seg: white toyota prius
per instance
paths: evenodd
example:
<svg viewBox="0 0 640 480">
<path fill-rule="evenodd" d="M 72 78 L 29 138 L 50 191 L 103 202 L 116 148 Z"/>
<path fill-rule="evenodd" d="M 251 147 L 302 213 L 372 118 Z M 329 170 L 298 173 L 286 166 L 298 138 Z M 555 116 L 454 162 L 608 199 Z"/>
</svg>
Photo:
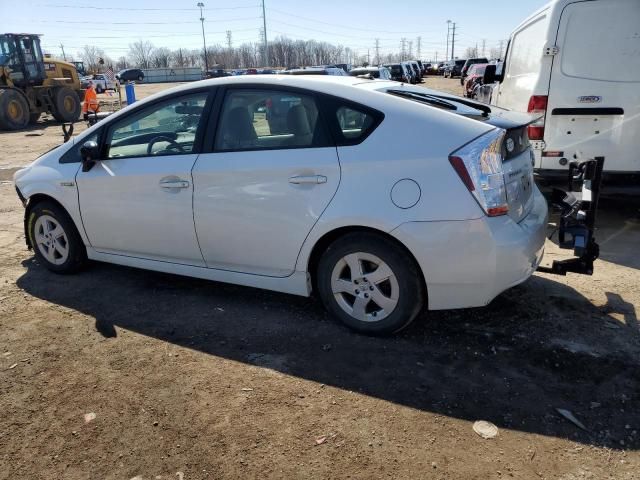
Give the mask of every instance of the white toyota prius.
<svg viewBox="0 0 640 480">
<path fill-rule="evenodd" d="M 409 324 L 424 308 L 431 310 L 484 306 L 505 290 L 529 278 L 543 257 L 548 205 L 533 181 L 532 156 L 526 132 L 528 117 L 396 82 L 348 77 L 264 75 L 215 79 L 189 84 L 155 95 L 121 110 L 15 173 L 15 185 L 25 207 L 25 235 L 39 262 L 55 273 L 78 271 L 88 259 L 307 296 L 316 291 L 329 311 L 350 327 L 368 334 L 392 333 Z"/>
</svg>

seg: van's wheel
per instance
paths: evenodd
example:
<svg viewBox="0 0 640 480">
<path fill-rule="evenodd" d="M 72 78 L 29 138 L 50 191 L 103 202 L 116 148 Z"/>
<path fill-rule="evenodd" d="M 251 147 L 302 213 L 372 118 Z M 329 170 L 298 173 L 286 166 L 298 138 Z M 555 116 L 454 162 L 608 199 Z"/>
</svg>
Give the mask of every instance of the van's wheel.
<svg viewBox="0 0 640 480">
<path fill-rule="evenodd" d="M 81 108 L 81 103 L 77 93 L 69 87 L 61 87 L 55 89 L 53 93 L 53 98 L 54 110 L 51 112 L 55 119 L 61 122 L 73 122 L 79 119 Z"/>
<path fill-rule="evenodd" d="M 27 232 L 36 257 L 46 268 L 56 273 L 73 273 L 85 265 L 87 260 L 86 249 L 78 232 L 72 220 L 64 210 L 53 202 L 44 201 L 37 204 L 30 210 L 27 222 Z"/>
<path fill-rule="evenodd" d="M 138 82 L 142 82 L 144 78 L 142 75 L 140 75 L 137 77 L 138 81 Z"/>
<path fill-rule="evenodd" d="M 317 270 L 317 285 L 320 297 L 328 311 L 340 319 L 349 327 L 363 333 L 377 335 L 389 334 L 400 330 L 413 321 L 422 308 L 424 301 L 424 293 L 418 267 L 412 257 L 400 247 L 390 240 L 379 235 L 371 233 L 351 233 L 340 238 L 330 245 L 321 258 Z"/>
<path fill-rule="evenodd" d="M 25 128 L 29 122 L 29 106 L 27 100 L 21 93 L 14 89 L 0 89 L 0 128 L 8 130 L 19 130 Z"/>
</svg>

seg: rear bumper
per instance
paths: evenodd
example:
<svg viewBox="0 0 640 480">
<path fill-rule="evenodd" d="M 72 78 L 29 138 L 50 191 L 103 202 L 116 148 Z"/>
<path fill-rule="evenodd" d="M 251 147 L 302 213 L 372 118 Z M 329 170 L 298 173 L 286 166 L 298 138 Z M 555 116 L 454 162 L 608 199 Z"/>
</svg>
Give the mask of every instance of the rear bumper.
<svg viewBox="0 0 640 480">
<path fill-rule="evenodd" d="M 542 259 L 548 218 L 547 202 L 539 191 L 535 189 L 533 207 L 529 214 L 519 223 L 514 222 L 509 216 L 489 217 L 463 221 L 423 222 L 409 222 L 398 227 L 391 234 L 406 245 L 416 258 L 424 274 L 428 297 L 428 308 L 432 310 L 477 307 L 486 305 L 503 291 L 528 279 L 536 269 Z"/>
</svg>

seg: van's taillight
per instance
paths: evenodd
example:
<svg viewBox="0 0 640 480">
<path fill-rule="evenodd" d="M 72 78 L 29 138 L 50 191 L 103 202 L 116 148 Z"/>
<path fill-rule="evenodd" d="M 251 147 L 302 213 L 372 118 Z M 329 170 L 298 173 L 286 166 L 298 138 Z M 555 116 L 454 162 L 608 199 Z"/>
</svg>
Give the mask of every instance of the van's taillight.
<svg viewBox="0 0 640 480">
<path fill-rule="evenodd" d="M 530 97 L 528 105 L 527 112 L 541 117 L 528 126 L 528 136 L 530 140 L 543 140 L 545 127 L 545 117 L 548 100 L 548 96 L 544 95 L 535 95 Z"/>
<path fill-rule="evenodd" d="M 469 143 L 449 156 L 450 163 L 469 191 L 478 202 L 488 216 L 496 216 L 508 214 L 508 207 L 502 161 L 502 147 L 505 131 L 501 129 L 495 129 Z"/>
</svg>

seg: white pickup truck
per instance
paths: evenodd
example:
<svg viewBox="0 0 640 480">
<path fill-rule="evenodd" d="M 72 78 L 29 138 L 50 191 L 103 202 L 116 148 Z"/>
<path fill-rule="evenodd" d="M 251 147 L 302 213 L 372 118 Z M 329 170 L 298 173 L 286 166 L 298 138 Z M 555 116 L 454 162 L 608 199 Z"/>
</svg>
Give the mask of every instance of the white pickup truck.
<svg viewBox="0 0 640 480">
<path fill-rule="evenodd" d="M 92 77 L 87 77 L 82 80 L 83 88 L 87 87 L 89 81 L 93 82 L 97 93 L 101 93 L 107 90 L 111 90 L 116 91 L 118 86 L 118 82 L 114 80 L 110 80 L 103 74 L 97 74 Z"/>
</svg>

